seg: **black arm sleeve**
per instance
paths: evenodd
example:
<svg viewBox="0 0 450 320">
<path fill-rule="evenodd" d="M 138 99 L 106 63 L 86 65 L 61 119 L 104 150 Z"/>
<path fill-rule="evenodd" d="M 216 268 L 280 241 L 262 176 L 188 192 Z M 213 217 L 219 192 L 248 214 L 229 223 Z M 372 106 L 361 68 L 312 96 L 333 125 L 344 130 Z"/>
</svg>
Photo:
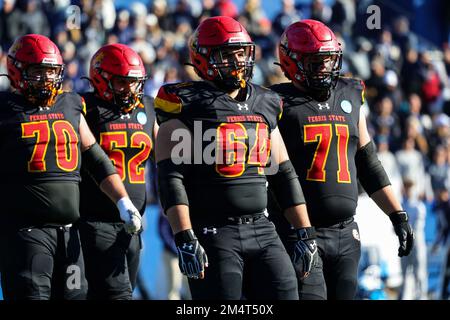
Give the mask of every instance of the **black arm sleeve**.
<svg viewBox="0 0 450 320">
<path fill-rule="evenodd" d="M 381 189 L 386 186 L 391 184 L 389 179 L 382 165 L 377 156 L 376 151 L 376 147 L 372 141 L 367 144 L 357 151 L 355 158 L 355 163 L 357 168 L 357 172 L 358 178 L 361 184 L 369 196 L 375 192 Z"/>
<path fill-rule="evenodd" d="M 171 207 L 175 205 L 189 205 L 188 199 L 186 191 L 184 184 L 184 179 L 186 168 L 184 164 L 177 165 L 173 163 L 171 159 L 166 159 L 157 163 L 157 168 L 158 184 L 161 204 L 163 208 L 165 213 Z"/>
<path fill-rule="evenodd" d="M 82 154 L 82 158 L 83 164 L 91 176 L 93 177 L 97 184 L 99 184 L 108 176 L 117 173 L 116 169 L 112 162 L 97 142 L 92 145 L 86 150 Z"/>
<path fill-rule="evenodd" d="M 279 171 L 274 175 L 268 175 L 267 177 L 270 186 L 282 210 L 286 209 L 293 206 L 306 203 L 301 186 L 294 168 L 290 160 L 288 160 L 279 164 Z"/>
</svg>

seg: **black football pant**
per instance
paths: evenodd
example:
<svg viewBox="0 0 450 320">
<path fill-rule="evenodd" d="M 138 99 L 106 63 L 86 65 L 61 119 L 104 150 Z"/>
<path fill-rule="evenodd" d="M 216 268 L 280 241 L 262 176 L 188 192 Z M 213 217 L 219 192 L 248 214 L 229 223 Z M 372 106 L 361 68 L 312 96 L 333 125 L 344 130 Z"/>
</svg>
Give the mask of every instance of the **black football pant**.
<svg viewBox="0 0 450 320">
<path fill-rule="evenodd" d="M 102 222 L 94 221 L 80 221 L 78 224 L 85 261 L 86 275 L 88 282 L 88 299 L 97 300 L 131 300 L 133 290 L 135 286 L 140 261 L 141 241 L 140 235 L 130 235 L 125 231 L 123 223 Z"/>
<path fill-rule="evenodd" d="M 238 300 L 244 297 L 251 300 L 260 299 L 287 300 L 298 300 L 297 283 L 295 273 L 291 261 L 276 232 L 274 226 L 264 215 L 260 214 L 255 219 L 251 218 L 225 225 L 209 224 L 199 225 L 193 229 L 208 257 L 209 265 L 205 272 L 205 278 L 201 280 L 188 279 L 193 299 L 217 299 Z"/>
<path fill-rule="evenodd" d="M 357 223 L 352 218 L 343 222 L 333 225 L 325 227 L 316 227 L 317 235 L 317 243 L 320 257 L 317 262 L 313 267 L 311 273 L 306 279 L 298 281 L 299 293 L 300 300 L 351 300 L 355 298 L 357 287 L 357 276 L 358 268 L 361 252 L 361 248 Z M 296 241 L 291 236 L 288 241 L 284 242 L 288 252 L 292 252 Z"/>
<path fill-rule="evenodd" d="M 86 299 L 87 285 L 84 273 L 84 265 L 78 231 L 72 227 L 52 226 L 23 228 L 19 230 L 1 228 L 1 251 L 0 260 L 2 260 L 1 275 L 3 294 L 5 300 L 39 300 Z"/>
</svg>

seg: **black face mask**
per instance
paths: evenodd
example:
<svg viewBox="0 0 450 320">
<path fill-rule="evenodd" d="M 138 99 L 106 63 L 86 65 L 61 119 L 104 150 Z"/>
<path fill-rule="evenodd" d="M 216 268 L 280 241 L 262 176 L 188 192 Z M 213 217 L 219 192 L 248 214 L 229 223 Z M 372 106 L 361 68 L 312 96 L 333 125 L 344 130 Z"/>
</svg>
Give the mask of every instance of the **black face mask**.
<svg viewBox="0 0 450 320">
<path fill-rule="evenodd" d="M 298 63 L 299 68 L 303 74 L 305 79 L 304 84 L 312 97 L 319 101 L 325 101 L 330 97 L 332 88 L 333 90 L 337 84 L 342 64 L 342 55 L 340 52 L 335 54 L 335 59 L 333 59 L 328 63 L 331 64 L 324 69 L 326 70 L 322 70 L 324 62 L 320 61 L 315 62 L 307 62 L 307 58 L 304 58 L 302 63 Z"/>
<path fill-rule="evenodd" d="M 115 91 L 111 83 L 109 85 L 111 90 L 113 94 L 113 102 L 116 107 L 124 113 L 128 113 L 134 109 L 138 105 L 142 99 L 144 94 L 143 92 L 145 79 L 141 79 L 143 80 L 139 80 L 139 84 L 134 93 L 130 91 L 126 90 L 122 92 Z"/>
<path fill-rule="evenodd" d="M 219 57 L 217 61 L 214 63 L 216 68 L 218 69 L 218 76 L 213 82 L 217 87 L 223 90 L 227 91 L 234 90 L 245 87 L 247 82 L 251 79 L 253 73 L 254 59 L 254 45 L 250 45 L 241 47 L 245 49 L 245 60 L 240 62 L 236 61 L 228 62 L 221 62 L 224 61 L 222 50 L 224 48 L 219 48 L 217 52 L 212 54 Z"/>
<path fill-rule="evenodd" d="M 62 84 L 63 78 L 62 76 L 63 72 L 62 67 L 59 73 L 54 79 L 50 81 L 44 77 L 37 78 L 24 75 L 23 79 L 27 82 L 27 87 L 23 93 L 27 100 L 29 100 L 32 104 L 44 107 L 48 107 L 52 105 L 56 97 L 61 91 Z"/>
<path fill-rule="evenodd" d="M 228 78 L 218 80 L 214 80 L 213 83 L 219 88 L 225 91 L 229 91 L 236 90 L 242 87 L 242 80 L 235 78 L 230 77 Z M 244 83 L 246 83 L 246 81 L 244 80 L 245 81 Z M 245 88 L 245 84 L 244 85 Z"/>
</svg>

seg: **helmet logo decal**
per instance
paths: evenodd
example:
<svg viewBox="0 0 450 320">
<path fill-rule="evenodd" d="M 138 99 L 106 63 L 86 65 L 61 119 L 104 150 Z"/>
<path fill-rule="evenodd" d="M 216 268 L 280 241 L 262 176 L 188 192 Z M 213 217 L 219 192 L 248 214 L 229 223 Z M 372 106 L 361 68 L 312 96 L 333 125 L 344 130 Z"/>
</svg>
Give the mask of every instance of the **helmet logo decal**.
<svg viewBox="0 0 450 320">
<path fill-rule="evenodd" d="M 147 122 L 147 117 L 145 113 L 144 112 L 140 112 L 137 114 L 137 118 L 138 122 L 142 125 L 145 125 Z"/>
<path fill-rule="evenodd" d="M 343 100 L 341 103 L 341 109 L 346 113 L 351 113 L 352 111 L 352 104 L 347 100 Z"/>
<path fill-rule="evenodd" d="M 15 41 L 13 45 L 9 50 L 9 52 L 11 56 L 15 57 L 16 52 L 22 47 L 22 42 L 18 41 Z"/>
<path fill-rule="evenodd" d="M 288 43 L 288 41 L 286 33 L 283 33 L 280 40 L 280 43 L 283 47 L 287 47 Z"/>
<path fill-rule="evenodd" d="M 104 54 L 105 53 L 101 52 L 97 55 L 96 55 L 92 63 L 96 69 L 97 68 L 100 66 L 100 65 L 104 58 Z"/>
</svg>

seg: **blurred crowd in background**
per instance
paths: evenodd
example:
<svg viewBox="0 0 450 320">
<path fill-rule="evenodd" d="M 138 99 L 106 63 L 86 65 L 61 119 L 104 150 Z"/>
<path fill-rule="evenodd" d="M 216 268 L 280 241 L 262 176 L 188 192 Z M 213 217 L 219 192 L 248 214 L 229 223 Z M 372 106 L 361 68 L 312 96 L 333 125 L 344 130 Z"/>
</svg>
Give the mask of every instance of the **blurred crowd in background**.
<svg viewBox="0 0 450 320">
<path fill-rule="evenodd" d="M 363 251 L 360 274 L 361 299 L 428 299 L 448 299 L 448 278 L 450 269 L 447 265 L 448 237 L 450 226 L 450 41 L 450 5 L 447 1 L 427 0 L 427 8 L 438 8 L 434 13 L 423 9 L 423 17 L 416 14 L 425 1 L 400 1 L 340 0 L 330 1 L 310 0 L 306 1 L 282 0 L 279 12 L 266 12 L 261 0 L 232 1 L 228 0 L 150 0 L 144 1 L 78 0 L 0 0 L 0 74 L 5 74 L 7 52 L 14 39 L 26 33 L 36 33 L 48 36 L 59 46 L 65 62 L 64 89 L 81 92 L 89 90 L 89 82 L 82 77 L 87 76 L 90 57 L 104 44 L 119 42 L 130 46 L 141 55 L 149 76 L 144 93 L 154 97 L 160 86 L 166 83 L 198 79 L 192 67 L 184 65 L 190 60 L 186 41 L 202 19 L 216 15 L 227 15 L 237 19 L 246 27 L 256 44 L 256 65 L 254 69 L 253 82 L 264 86 L 287 81 L 277 64 L 277 42 L 284 29 L 290 24 L 301 19 L 314 19 L 322 21 L 334 31 L 341 43 L 344 52 L 342 75 L 361 78 L 366 84 L 366 101 L 364 109 L 367 115 L 369 130 L 378 147 L 379 156 L 409 215 L 416 232 L 416 246 L 412 256 L 401 260 L 395 258 L 397 245 L 394 237 L 388 241 L 378 234 L 373 241 L 364 240 L 364 230 L 374 233 L 373 222 L 378 217 L 388 221 L 381 212 L 367 215 L 359 214 Z M 376 4 L 381 12 L 381 29 L 368 29 L 368 6 Z M 412 30 L 411 24 L 421 19 L 433 22 L 427 30 Z M 363 208 L 371 207 L 362 194 L 358 212 L 368 213 Z M 9 80 L 0 76 L 0 90 L 9 90 Z M 384 248 L 392 247 L 394 258 L 388 258 Z M 150 196 L 150 201 L 157 202 L 155 196 Z M 431 262 L 438 267 L 433 271 Z M 407 284 L 408 273 L 412 280 Z M 414 4 L 416 11 L 410 11 Z M 433 32 L 438 27 L 439 33 Z"/>
</svg>

